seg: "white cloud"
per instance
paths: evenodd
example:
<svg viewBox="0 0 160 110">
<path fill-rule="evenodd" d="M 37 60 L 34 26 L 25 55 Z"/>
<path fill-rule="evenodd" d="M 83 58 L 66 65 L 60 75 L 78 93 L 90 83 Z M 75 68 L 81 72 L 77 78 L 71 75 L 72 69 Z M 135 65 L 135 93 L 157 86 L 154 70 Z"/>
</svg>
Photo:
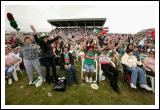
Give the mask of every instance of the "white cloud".
<svg viewBox="0 0 160 110">
<path fill-rule="evenodd" d="M 128 33 L 135 33 L 141 30 L 142 29 L 155 27 L 155 7 L 152 5 L 129 5 L 131 6 L 125 5 L 96 5 L 46 5 L 22 5 L 24 6 L 16 5 L 7 5 L 9 6 L 5 6 L 5 12 L 12 12 L 18 24 L 22 31 L 30 31 L 29 26 L 31 24 L 35 25 L 38 29 L 38 31 L 49 31 L 52 29 L 51 25 L 46 21 L 49 19 L 53 19 L 82 18 L 107 18 L 107 20 L 105 24 L 105 26 L 109 27 L 109 31 L 111 32 Z M 6 30 L 10 31 L 13 30 L 9 25 L 9 24 L 8 20 L 5 20 L 5 25 Z"/>
</svg>

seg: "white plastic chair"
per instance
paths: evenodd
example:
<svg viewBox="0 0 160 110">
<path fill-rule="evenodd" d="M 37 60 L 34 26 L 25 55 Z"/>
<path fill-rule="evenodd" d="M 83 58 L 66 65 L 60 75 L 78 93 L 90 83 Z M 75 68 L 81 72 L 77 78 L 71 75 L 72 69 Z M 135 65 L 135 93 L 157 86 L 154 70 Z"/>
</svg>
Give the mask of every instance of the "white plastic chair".
<svg viewBox="0 0 160 110">
<path fill-rule="evenodd" d="M 95 80 L 92 82 L 94 83 L 98 82 L 97 81 L 98 67 L 98 62 L 96 58 L 94 61 L 96 65 L 96 67 L 94 67 L 94 72 L 96 76 Z M 82 62 L 81 73 L 81 80 L 84 80 L 83 73 L 83 72 L 87 72 L 86 71 L 83 67 L 84 65 L 84 61 L 85 57 Z"/>
<path fill-rule="evenodd" d="M 14 70 L 12 74 L 15 81 L 18 81 L 17 72 L 15 71 L 19 70 L 22 75 L 22 71 L 20 69 L 20 64 L 22 61 L 22 60 L 19 56 L 19 61 L 15 64 L 14 65 Z"/>
<path fill-rule="evenodd" d="M 145 75 L 147 80 L 148 77 L 151 81 L 151 84 L 152 92 L 155 93 L 155 77 L 153 76 L 149 76 L 151 75 L 146 74 L 146 70 L 144 68 Z"/>
<path fill-rule="evenodd" d="M 147 77 L 150 78 L 151 82 L 151 87 L 154 94 L 155 92 L 155 77 L 151 76 L 146 74 L 146 79 Z"/>
</svg>

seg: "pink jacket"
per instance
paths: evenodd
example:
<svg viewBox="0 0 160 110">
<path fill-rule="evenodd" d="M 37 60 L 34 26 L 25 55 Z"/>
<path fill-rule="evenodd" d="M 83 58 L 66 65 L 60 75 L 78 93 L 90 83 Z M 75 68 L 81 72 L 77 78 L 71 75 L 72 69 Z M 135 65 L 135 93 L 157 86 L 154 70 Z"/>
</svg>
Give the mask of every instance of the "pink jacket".
<svg viewBox="0 0 160 110">
<path fill-rule="evenodd" d="M 5 58 L 5 66 L 13 66 L 16 61 L 20 60 L 20 57 L 14 54 L 14 53 L 10 53 L 6 55 Z"/>
</svg>

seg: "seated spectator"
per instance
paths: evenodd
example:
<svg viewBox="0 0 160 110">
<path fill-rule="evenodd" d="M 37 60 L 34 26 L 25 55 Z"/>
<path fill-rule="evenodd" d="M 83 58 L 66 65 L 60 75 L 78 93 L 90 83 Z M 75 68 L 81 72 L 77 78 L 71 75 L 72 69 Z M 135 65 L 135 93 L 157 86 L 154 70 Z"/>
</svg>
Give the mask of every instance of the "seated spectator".
<svg viewBox="0 0 160 110">
<path fill-rule="evenodd" d="M 125 55 L 122 56 L 122 64 L 126 65 L 128 70 L 131 71 L 131 82 L 130 84 L 131 88 L 137 89 L 136 88 L 138 87 L 136 87 L 138 75 L 140 79 L 140 87 L 145 89 L 149 91 L 153 90 L 147 85 L 144 71 L 143 69 L 137 66 L 137 64 L 142 65 L 142 63 L 136 60 L 138 59 L 133 55 L 133 50 L 131 49 L 127 49 Z"/>
<path fill-rule="evenodd" d="M 7 47 L 5 50 L 5 75 L 8 79 L 8 84 L 12 84 L 12 79 L 11 79 L 13 71 L 14 71 L 14 65 L 18 62 L 20 61 L 20 57 L 19 57 L 13 53 L 10 53 L 10 51 Z"/>
<path fill-rule="evenodd" d="M 140 57 L 142 64 L 143 62 L 145 57 L 149 56 L 146 54 L 144 49 L 141 49 L 140 52 L 139 59 Z"/>
<path fill-rule="evenodd" d="M 66 78 L 66 82 L 68 85 L 72 85 L 74 83 L 78 84 L 76 83 L 78 83 L 77 80 L 78 82 L 76 71 L 76 69 L 74 65 L 74 61 L 73 57 L 71 53 L 69 53 L 69 51 L 68 47 L 64 47 L 63 52 L 61 55 L 60 60 L 61 58 L 61 62 L 62 66 L 61 64 L 62 67 L 65 71 Z"/>
<path fill-rule="evenodd" d="M 100 56 L 98 56 L 100 64 L 101 64 L 101 68 L 103 71 L 106 77 L 108 77 L 110 81 L 110 85 L 115 92 L 119 92 L 118 82 L 118 78 L 119 72 L 113 67 L 110 57 L 106 56 L 106 50 L 104 49 L 100 52 L 102 52 Z"/>
<path fill-rule="evenodd" d="M 155 74 L 155 52 L 154 51 L 150 51 L 149 54 L 149 56 L 145 58 L 143 63 L 144 65 L 144 67 L 147 72 L 148 73 L 152 75 L 153 77 Z"/>
<path fill-rule="evenodd" d="M 115 65 L 116 68 L 122 75 L 124 71 L 123 72 L 123 67 L 118 54 L 115 52 L 113 52 L 112 57 L 111 55 L 112 60 Z"/>
<path fill-rule="evenodd" d="M 122 45 L 121 44 L 117 50 L 120 56 L 123 56 L 125 53 L 125 47 Z"/>
<path fill-rule="evenodd" d="M 138 46 L 134 46 L 133 55 L 136 56 L 137 59 L 139 59 L 140 54 L 138 50 Z"/>
<path fill-rule="evenodd" d="M 127 46 L 126 50 L 129 49 L 133 49 L 134 45 L 133 47 L 133 43 L 129 43 Z"/>
<path fill-rule="evenodd" d="M 92 79 L 94 71 L 94 59 L 96 59 L 96 58 L 95 54 L 98 52 L 95 51 L 93 46 L 88 46 L 87 48 L 87 52 L 86 50 L 85 52 L 84 67 L 82 67 L 86 70 L 85 77 L 85 81 L 88 82 L 92 83 Z"/>
<path fill-rule="evenodd" d="M 85 53 L 83 52 L 84 46 L 83 42 L 81 42 L 80 45 L 79 49 L 80 53 L 79 51 L 79 56 L 81 57 L 81 61 L 83 61 L 83 60 Z"/>
</svg>

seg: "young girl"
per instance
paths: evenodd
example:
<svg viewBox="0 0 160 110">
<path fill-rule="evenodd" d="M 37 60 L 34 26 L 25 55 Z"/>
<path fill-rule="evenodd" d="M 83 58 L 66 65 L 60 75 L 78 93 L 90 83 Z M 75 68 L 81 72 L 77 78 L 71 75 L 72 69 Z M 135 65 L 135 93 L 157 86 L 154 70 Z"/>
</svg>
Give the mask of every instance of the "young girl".
<svg viewBox="0 0 160 110">
<path fill-rule="evenodd" d="M 71 53 L 69 53 L 69 49 L 66 47 L 64 47 L 63 52 L 61 55 L 60 59 L 61 59 L 62 68 L 65 70 L 66 78 L 66 83 L 69 85 L 73 85 L 71 84 L 76 83 L 77 85 L 77 82 L 78 84 L 77 79 L 78 81 L 76 71 L 74 64 L 74 60 L 73 57 Z"/>
</svg>

